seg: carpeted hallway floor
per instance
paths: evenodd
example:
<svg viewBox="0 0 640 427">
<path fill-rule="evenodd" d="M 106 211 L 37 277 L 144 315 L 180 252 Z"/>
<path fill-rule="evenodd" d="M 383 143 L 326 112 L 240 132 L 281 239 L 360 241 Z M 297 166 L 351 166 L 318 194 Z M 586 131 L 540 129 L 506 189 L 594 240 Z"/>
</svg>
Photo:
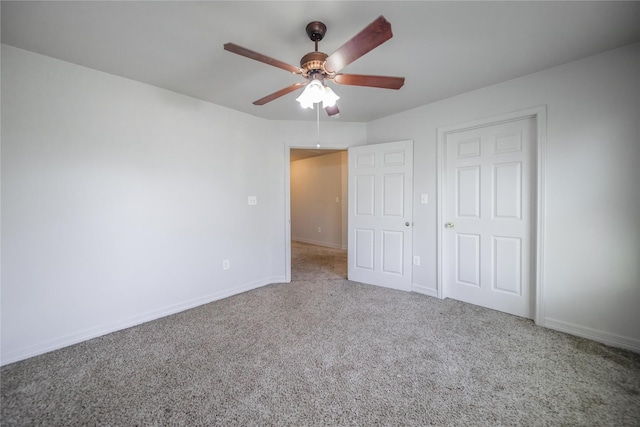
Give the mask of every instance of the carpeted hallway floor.
<svg viewBox="0 0 640 427">
<path fill-rule="evenodd" d="M 122 426 L 145 425 L 218 425 L 222 426 L 287 425 L 475 425 L 640 425 L 640 355 L 535 326 L 531 321 L 451 300 L 440 300 L 418 294 L 402 292 L 346 281 L 346 252 L 294 242 L 292 283 L 268 286 L 1 368 L 1 425 L 101 425 Z"/>
</svg>

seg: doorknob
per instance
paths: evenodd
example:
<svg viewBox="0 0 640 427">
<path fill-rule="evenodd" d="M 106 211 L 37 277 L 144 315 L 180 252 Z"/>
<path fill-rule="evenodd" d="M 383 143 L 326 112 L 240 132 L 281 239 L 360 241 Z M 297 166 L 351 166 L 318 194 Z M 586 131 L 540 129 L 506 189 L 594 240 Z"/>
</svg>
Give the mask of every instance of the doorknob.
<svg viewBox="0 0 640 427">
<path fill-rule="evenodd" d="M 454 227 L 454 223 L 450 222 L 448 222 L 445 224 L 445 228 L 452 228 Z"/>
<path fill-rule="evenodd" d="M 410 226 L 410 222 L 405 222 L 405 226 L 409 227 Z"/>
</svg>

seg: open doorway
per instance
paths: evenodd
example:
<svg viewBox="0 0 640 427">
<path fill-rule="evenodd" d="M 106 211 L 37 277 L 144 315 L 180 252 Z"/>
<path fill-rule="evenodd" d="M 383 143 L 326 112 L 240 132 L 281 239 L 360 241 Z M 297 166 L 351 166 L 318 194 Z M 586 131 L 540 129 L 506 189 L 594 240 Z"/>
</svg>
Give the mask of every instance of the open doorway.
<svg viewBox="0 0 640 427">
<path fill-rule="evenodd" d="M 347 278 L 347 204 L 348 188 L 347 151 L 331 149 L 303 149 L 291 148 L 289 154 L 289 202 L 290 234 L 287 242 L 291 252 L 287 255 L 291 264 L 287 267 L 289 275 L 288 280 L 297 280 L 310 275 L 321 276 L 327 279 Z"/>
</svg>

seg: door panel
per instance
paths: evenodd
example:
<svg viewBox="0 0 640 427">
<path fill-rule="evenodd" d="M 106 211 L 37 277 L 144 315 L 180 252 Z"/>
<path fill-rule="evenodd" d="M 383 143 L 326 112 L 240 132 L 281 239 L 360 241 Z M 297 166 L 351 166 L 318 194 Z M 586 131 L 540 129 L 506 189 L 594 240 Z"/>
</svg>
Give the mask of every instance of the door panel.
<svg viewBox="0 0 640 427">
<path fill-rule="evenodd" d="M 388 217 L 404 217 L 404 181 L 405 177 L 404 174 L 389 174 L 387 175 L 383 175 L 383 190 L 382 194 L 383 216 Z"/>
<path fill-rule="evenodd" d="M 521 252 L 522 240 L 518 238 L 500 237 L 494 236 L 492 244 L 493 248 L 492 261 L 493 259 L 493 289 L 509 293 L 519 296 L 523 295 L 521 286 L 522 282 L 521 272 L 522 266 Z"/>
<path fill-rule="evenodd" d="M 478 166 L 457 168 L 457 217 L 466 217 L 479 218 L 480 212 L 480 169 Z"/>
<path fill-rule="evenodd" d="M 404 246 L 403 243 L 403 232 L 391 231 L 386 230 L 382 232 L 382 250 L 383 254 L 382 259 L 382 272 L 402 275 L 403 271 Z"/>
<path fill-rule="evenodd" d="M 364 175 L 356 177 L 355 198 L 355 208 L 358 216 L 370 216 L 374 215 L 374 195 L 375 185 L 374 187 L 375 177 L 372 175 Z"/>
<path fill-rule="evenodd" d="M 355 231 L 355 242 L 354 246 L 355 254 L 355 264 L 356 268 L 365 270 L 374 271 L 374 230 L 361 228 L 356 230 Z"/>
<path fill-rule="evenodd" d="M 494 184 L 492 198 L 494 202 L 493 217 L 497 218 L 521 220 L 522 194 L 521 182 L 522 178 L 521 168 L 522 162 L 516 162 L 514 163 L 506 163 L 493 165 L 493 180 Z"/>
<path fill-rule="evenodd" d="M 349 207 L 348 276 L 350 280 L 405 290 L 411 290 L 412 224 L 413 141 L 392 142 L 349 148 Z"/>
<path fill-rule="evenodd" d="M 480 284 L 480 236 L 469 234 L 456 234 L 456 255 L 458 268 L 457 269 L 457 281 L 462 284 L 478 287 Z"/>
<path fill-rule="evenodd" d="M 444 296 L 529 318 L 533 318 L 531 288 L 532 284 L 531 269 L 533 209 L 533 185 L 535 125 L 534 118 L 516 120 L 447 134 L 445 138 L 445 221 L 448 225 L 443 234 L 443 286 Z"/>
</svg>

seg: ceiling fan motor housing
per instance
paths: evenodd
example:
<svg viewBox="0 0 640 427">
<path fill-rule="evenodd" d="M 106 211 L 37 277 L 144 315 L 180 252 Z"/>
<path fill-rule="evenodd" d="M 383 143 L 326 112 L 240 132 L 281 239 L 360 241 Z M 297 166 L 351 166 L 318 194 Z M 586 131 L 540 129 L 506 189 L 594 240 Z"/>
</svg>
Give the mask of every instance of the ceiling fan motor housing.
<svg viewBox="0 0 640 427">
<path fill-rule="evenodd" d="M 315 51 L 317 52 L 311 52 L 303 56 L 300 61 L 300 66 L 303 70 L 303 75 L 306 76 L 313 72 L 321 72 L 326 75 L 326 73 L 323 68 L 324 63 L 328 55 L 322 52 Z"/>
<path fill-rule="evenodd" d="M 306 26 L 306 32 L 311 40 L 315 42 L 321 41 L 326 33 L 326 25 L 321 22 L 317 21 L 313 21 Z"/>
<path fill-rule="evenodd" d="M 300 64 L 303 76 L 306 77 L 312 76 L 317 74 L 321 74 L 323 78 L 327 75 L 324 69 L 324 63 L 328 55 L 318 51 L 318 42 L 321 41 L 326 33 L 326 25 L 319 21 L 312 21 L 306 27 L 306 32 L 309 37 L 315 44 L 315 52 L 311 52 L 302 57 Z"/>
</svg>

